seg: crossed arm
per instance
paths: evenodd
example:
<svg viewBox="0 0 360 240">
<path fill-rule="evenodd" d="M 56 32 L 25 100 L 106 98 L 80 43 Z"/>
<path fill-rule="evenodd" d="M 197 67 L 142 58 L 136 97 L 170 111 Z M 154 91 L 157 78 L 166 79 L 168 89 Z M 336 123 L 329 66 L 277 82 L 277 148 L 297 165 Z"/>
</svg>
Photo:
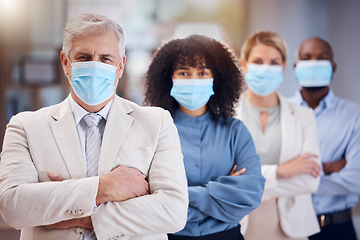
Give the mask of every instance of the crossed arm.
<svg viewBox="0 0 360 240">
<path fill-rule="evenodd" d="M 291 178 L 298 175 L 304 174 L 308 174 L 316 178 L 320 176 L 321 167 L 320 166 L 314 159 L 319 157 L 315 154 L 309 153 L 305 153 L 289 161 L 279 165 L 278 166 L 276 170 L 276 177 L 279 179 L 286 179 Z"/>
<path fill-rule="evenodd" d="M 110 173 L 104 176 L 100 177 L 99 181 L 99 185 L 98 192 L 96 199 L 96 204 L 98 204 L 110 201 L 122 201 L 133 198 L 149 194 L 149 186 L 147 181 L 142 173 L 136 169 L 123 166 L 119 166 Z M 82 227 L 88 229 L 93 230 L 93 227 L 90 215 L 88 217 L 69 219 L 71 220 L 62 221 L 54 224 L 48 225 L 48 227 L 61 230 L 62 229 L 67 229 L 73 227 Z M 66 180 L 59 174 L 54 172 L 48 171 L 48 177 L 53 181 L 61 181 Z M 237 165 L 235 165 L 229 174 L 229 176 L 238 176 L 242 174 L 246 171 L 246 168 L 243 168 L 237 171 L 236 172 Z M 118 192 L 113 190 L 115 189 L 119 190 Z"/>
<path fill-rule="evenodd" d="M 335 172 L 338 172 L 345 167 L 346 163 L 347 162 L 345 158 L 341 158 L 341 159 L 332 162 L 322 163 L 323 169 L 325 175 L 329 175 Z"/>
<path fill-rule="evenodd" d="M 297 175 L 302 174 L 309 174 L 316 178 L 316 177 L 320 176 L 321 167 L 312 159 L 318 157 L 316 154 L 306 153 L 290 161 L 278 166 L 277 171 L 277 177 L 281 179 L 282 178 L 290 178 Z M 325 175 L 328 175 L 335 172 L 339 172 L 341 169 L 345 167 L 347 159 L 343 158 L 336 161 L 324 163 L 322 163 L 322 167 Z"/>
<path fill-rule="evenodd" d="M 99 183 L 98 190 L 96 198 L 96 204 L 99 204 L 112 201 L 123 201 L 134 198 L 142 196 L 149 194 L 149 184 L 146 179 L 146 176 L 136 169 L 124 166 L 118 166 L 108 174 L 104 176 L 99 177 Z M 70 219 L 70 220 L 63 221 L 53 224 L 47 226 L 51 228 L 58 229 L 67 229 L 73 227 L 81 227 L 92 230 L 94 229 L 91 219 L 91 215 L 87 217 Z M 49 178 L 53 181 L 61 181 L 65 180 L 61 175 L 54 172 L 49 171 L 47 174 Z M 238 176 L 246 172 L 246 168 L 242 168 L 236 171 L 237 165 L 235 164 L 229 174 L 229 176 Z"/>
<path fill-rule="evenodd" d="M 99 177 L 99 183 L 98 190 L 96 198 L 96 204 L 99 204 L 112 201 L 124 201 L 133 198 L 149 194 L 149 185 L 146 180 L 146 176 L 136 169 L 124 166 L 117 166 L 113 171 L 106 175 Z M 47 226 L 55 229 L 67 229 L 73 227 L 81 227 L 93 230 L 92 220 L 90 216 L 87 217 L 70 219 L 70 220 L 63 221 L 53 224 Z M 49 171 L 47 174 L 49 178 L 53 181 L 61 181 L 65 180 L 63 176 L 57 173 Z"/>
</svg>

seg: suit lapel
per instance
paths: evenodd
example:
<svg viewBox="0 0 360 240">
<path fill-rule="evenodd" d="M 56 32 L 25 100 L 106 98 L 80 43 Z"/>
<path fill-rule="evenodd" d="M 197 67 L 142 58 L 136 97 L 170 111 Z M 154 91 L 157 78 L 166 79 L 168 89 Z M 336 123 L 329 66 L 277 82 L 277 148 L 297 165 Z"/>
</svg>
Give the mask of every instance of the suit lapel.
<svg viewBox="0 0 360 240">
<path fill-rule="evenodd" d="M 60 104 L 56 111 L 54 111 L 52 115 L 54 120 L 51 124 L 51 127 L 53 132 L 54 138 L 57 144 L 69 173 L 70 178 L 79 178 L 86 177 L 86 169 L 80 144 L 73 115 L 70 104 L 69 97 Z"/>
<path fill-rule="evenodd" d="M 110 172 L 114 166 L 115 161 L 118 153 L 122 144 L 125 139 L 126 135 L 130 128 L 133 121 L 133 118 L 129 115 L 133 110 L 129 106 L 125 104 L 124 100 L 116 96 L 109 111 L 109 113 L 103 137 L 101 149 L 98 169 L 99 176 L 104 175 Z"/>
<path fill-rule="evenodd" d="M 293 140 L 296 136 L 294 135 L 295 127 L 294 111 L 289 105 L 287 101 L 279 94 L 278 94 L 280 102 L 280 113 L 281 135 L 281 146 L 280 157 L 279 162 L 282 163 L 289 160 L 291 158 L 289 154 L 293 152 L 288 150 L 293 148 L 293 146 L 294 142 L 295 144 L 297 139 Z"/>
</svg>

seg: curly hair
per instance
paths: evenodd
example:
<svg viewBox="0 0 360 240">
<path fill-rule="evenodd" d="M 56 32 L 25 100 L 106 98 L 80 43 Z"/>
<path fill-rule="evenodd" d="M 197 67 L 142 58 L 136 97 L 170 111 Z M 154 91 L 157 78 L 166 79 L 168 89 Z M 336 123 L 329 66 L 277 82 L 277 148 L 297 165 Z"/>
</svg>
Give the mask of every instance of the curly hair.
<svg viewBox="0 0 360 240">
<path fill-rule="evenodd" d="M 172 40 L 158 49 L 155 54 L 145 76 L 145 84 L 146 90 L 144 104 L 150 106 L 156 106 L 161 107 L 167 110 L 173 115 L 179 107 L 179 105 L 176 100 L 169 95 L 173 84 L 172 79 L 173 72 L 180 66 L 196 67 L 203 64 L 212 71 L 214 81 L 213 86 L 214 94 L 210 98 L 207 104 L 207 108 L 213 120 L 218 121 L 220 117 L 226 118 L 234 116 L 235 112 L 235 108 L 243 88 L 244 82 L 243 77 L 238 67 L 236 59 L 232 51 L 227 47 L 221 43 L 211 38 L 200 35 L 192 35 L 185 38 Z"/>
</svg>

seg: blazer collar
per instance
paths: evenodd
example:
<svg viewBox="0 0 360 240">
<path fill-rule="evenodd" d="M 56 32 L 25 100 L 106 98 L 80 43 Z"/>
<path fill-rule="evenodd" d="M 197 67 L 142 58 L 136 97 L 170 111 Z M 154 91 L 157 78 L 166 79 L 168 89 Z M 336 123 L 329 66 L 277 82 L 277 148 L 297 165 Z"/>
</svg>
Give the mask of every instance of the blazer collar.
<svg viewBox="0 0 360 240">
<path fill-rule="evenodd" d="M 76 128 L 74 117 L 71 109 L 69 97 L 67 97 L 63 102 L 59 104 L 57 108 L 56 107 L 52 113 L 52 116 L 54 120 L 51 124 L 52 131 L 56 142 L 69 172 L 70 178 L 79 178 L 86 177 L 86 169 Z"/>
<path fill-rule="evenodd" d="M 127 102 L 127 101 L 115 95 L 113 102 L 109 111 L 108 117 L 105 128 L 103 137 L 98 169 L 99 176 L 104 175 L 110 172 L 114 166 L 114 162 L 125 139 L 125 137 L 130 128 L 133 121 L 133 117 L 129 115 L 134 111 Z"/>
<path fill-rule="evenodd" d="M 282 163 L 290 159 L 290 155 L 288 155 L 293 153 L 294 152 L 288 150 L 293 148 L 293 144 L 297 143 L 298 139 L 294 139 L 298 136 L 296 136 L 296 131 L 297 127 L 296 124 L 297 120 L 295 114 L 294 105 L 295 103 L 290 102 L 282 96 L 283 95 L 278 94 L 280 104 L 281 138 L 281 146 L 280 157 L 279 162 Z"/>
<path fill-rule="evenodd" d="M 55 140 L 61 153 L 71 178 L 82 178 L 86 177 L 86 169 L 76 128 L 74 117 L 71 109 L 69 96 L 53 111 L 52 116 L 54 120 L 51 125 Z M 130 128 L 134 118 L 129 115 L 133 110 L 126 101 L 117 96 L 115 96 L 109 111 L 102 142 L 98 169 L 98 175 L 100 176 L 109 173 L 113 168 L 115 160 L 126 135 Z"/>
</svg>

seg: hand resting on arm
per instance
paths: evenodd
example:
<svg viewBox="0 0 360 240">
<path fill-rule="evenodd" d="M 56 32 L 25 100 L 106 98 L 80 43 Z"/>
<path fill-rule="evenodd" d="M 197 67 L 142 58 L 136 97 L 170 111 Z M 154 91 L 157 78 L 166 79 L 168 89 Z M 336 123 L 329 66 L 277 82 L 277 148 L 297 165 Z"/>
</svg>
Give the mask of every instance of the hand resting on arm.
<svg viewBox="0 0 360 240">
<path fill-rule="evenodd" d="M 321 169 L 320 165 L 313 159 L 318 157 L 317 155 L 310 153 L 305 153 L 285 163 L 278 165 L 276 175 L 278 179 L 286 179 L 291 178 L 298 175 L 305 174 L 309 174 L 313 176 L 315 178 L 319 176 L 320 174 Z"/>
<path fill-rule="evenodd" d="M 96 204 L 99 204 L 111 201 L 124 201 L 133 198 L 149 194 L 149 185 L 146 180 L 146 176 L 136 169 L 124 166 L 118 166 L 108 174 L 100 177 L 98 191 L 96 199 Z M 70 220 L 63 221 L 53 224 L 47 226 L 54 229 L 67 229 L 73 227 L 81 227 L 92 230 L 93 228 L 92 222 L 90 216 L 87 217 L 70 219 Z M 48 177 L 53 181 L 61 181 L 65 180 L 62 175 L 54 172 L 48 171 Z"/>
</svg>

